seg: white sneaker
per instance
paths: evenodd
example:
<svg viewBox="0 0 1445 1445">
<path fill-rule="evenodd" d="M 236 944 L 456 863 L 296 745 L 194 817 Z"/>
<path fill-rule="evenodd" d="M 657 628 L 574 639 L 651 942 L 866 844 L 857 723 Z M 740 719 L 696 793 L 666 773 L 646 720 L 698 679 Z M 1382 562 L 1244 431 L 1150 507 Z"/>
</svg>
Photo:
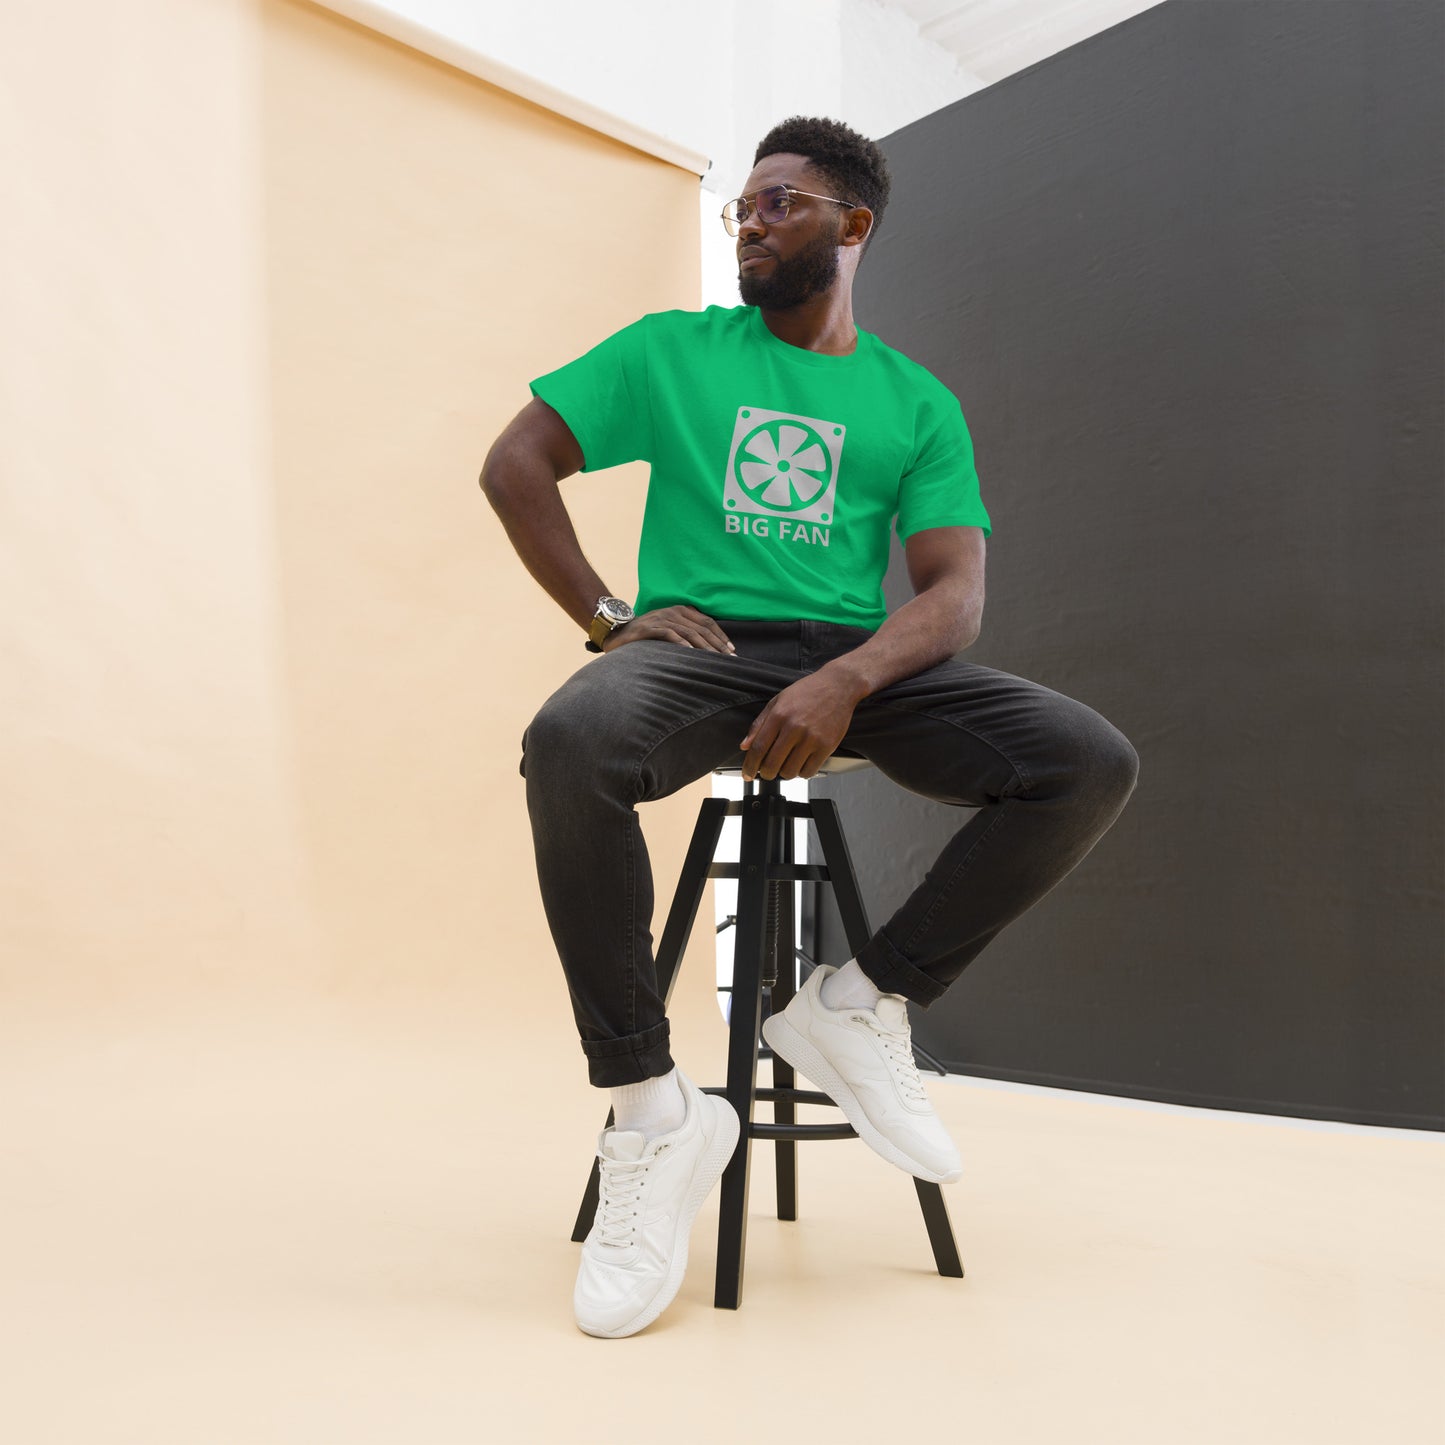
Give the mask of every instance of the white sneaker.
<svg viewBox="0 0 1445 1445">
<path fill-rule="evenodd" d="M 590 1335 L 615 1338 L 634 1334 L 653 1322 L 674 1299 L 685 1273 L 692 1220 L 732 1156 L 741 1129 L 736 1112 L 725 1098 L 703 1093 L 678 1070 L 678 1080 L 688 1107 L 683 1124 L 675 1132 L 648 1140 L 641 1133 L 607 1128 L 599 1138 L 600 1198 L 594 1224 L 585 1241 L 574 1293 L 574 1312 L 579 1327 Z"/>
<path fill-rule="evenodd" d="M 929 1102 L 913 1058 L 910 1027 L 904 1002 L 884 994 L 874 1011 L 860 1006 L 831 1010 L 821 1000 L 822 981 L 836 970 L 820 965 L 782 1013 L 766 1019 L 762 1033 L 770 1048 L 834 1100 L 862 1139 L 887 1161 L 922 1179 L 938 1183 L 952 1182 L 962 1175 L 961 1157 Z"/>
</svg>

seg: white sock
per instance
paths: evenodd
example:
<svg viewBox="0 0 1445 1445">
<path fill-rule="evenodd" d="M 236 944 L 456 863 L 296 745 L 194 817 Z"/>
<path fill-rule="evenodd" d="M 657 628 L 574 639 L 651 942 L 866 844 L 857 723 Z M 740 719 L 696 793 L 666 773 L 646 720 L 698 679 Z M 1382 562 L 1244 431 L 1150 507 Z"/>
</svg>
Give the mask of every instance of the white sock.
<svg viewBox="0 0 1445 1445">
<path fill-rule="evenodd" d="M 648 1079 L 636 1084 L 614 1087 L 610 1090 L 615 1128 L 620 1131 L 641 1132 L 647 1140 L 672 1132 L 682 1125 L 686 1116 L 686 1103 L 675 1068 L 666 1074 Z"/>
<path fill-rule="evenodd" d="M 861 1008 L 874 1009 L 883 994 L 862 970 L 855 958 L 825 979 L 821 987 L 820 997 L 823 1004 L 830 1009 Z"/>
</svg>

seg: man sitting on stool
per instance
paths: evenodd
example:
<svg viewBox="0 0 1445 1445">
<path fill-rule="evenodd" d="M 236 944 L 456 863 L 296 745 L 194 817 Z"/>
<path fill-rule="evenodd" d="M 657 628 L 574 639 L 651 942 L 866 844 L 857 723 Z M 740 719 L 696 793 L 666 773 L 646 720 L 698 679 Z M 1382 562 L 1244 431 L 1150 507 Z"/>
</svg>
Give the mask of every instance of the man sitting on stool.
<svg viewBox="0 0 1445 1445">
<path fill-rule="evenodd" d="M 590 1335 L 630 1336 L 656 1319 L 681 1286 L 692 1219 L 733 1153 L 740 1122 L 727 1100 L 703 1093 L 674 1066 L 651 950 L 652 880 L 635 804 L 669 795 L 740 755 L 745 778 L 808 778 L 839 747 L 868 759 L 898 784 L 930 799 L 977 808 L 909 898 L 843 969 L 819 968 L 764 1032 L 770 1048 L 835 1100 L 861 1137 L 889 1162 L 927 1181 L 956 1180 L 961 1160 L 929 1103 L 914 1065 L 905 1002 L 931 1005 L 1004 926 L 1044 896 L 1084 857 L 1121 811 L 1134 786 L 1139 761 L 1127 739 L 1090 708 L 1039 685 L 959 658 L 980 632 L 989 519 L 980 498 L 971 440 L 957 400 L 934 376 L 853 323 L 853 276 L 888 202 L 889 176 L 880 148 L 837 121 L 796 117 L 777 125 L 758 145 L 753 172 L 722 218 L 737 242 L 741 307 L 648 315 L 531 385 L 534 397 L 490 448 L 481 483 L 527 569 L 587 635 L 590 660 L 545 703 L 525 734 L 523 763 L 542 897 L 564 970 L 592 1084 L 609 1089 L 616 1122 L 599 1139 L 600 1199 L 573 1295 L 577 1324 Z M 637 609 L 616 598 L 581 552 L 557 485 L 565 477 L 641 459 L 652 466 L 639 552 Z M 881 590 L 895 521 L 916 596 L 889 617 Z"/>
</svg>

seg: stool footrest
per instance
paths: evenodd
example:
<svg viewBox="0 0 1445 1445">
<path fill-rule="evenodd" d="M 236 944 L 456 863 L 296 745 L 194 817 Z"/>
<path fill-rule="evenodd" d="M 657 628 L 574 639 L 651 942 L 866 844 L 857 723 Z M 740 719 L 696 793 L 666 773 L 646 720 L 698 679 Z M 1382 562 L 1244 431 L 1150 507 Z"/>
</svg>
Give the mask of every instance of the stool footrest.
<svg viewBox="0 0 1445 1445">
<path fill-rule="evenodd" d="M 857 1131 L 847 1122 L 807 1124 L 755 1121 L 747 1128 L 750 1138 L 768 1141 L 796 1141 L 857 1138 Z M 827 1094 L 818 1091 L 787 1088 L 757 1087 L 754 1091 L 755 1099 L 760 1102 L 818 1105 L 837 1108 L 834 1102 Z M 727 1090 L 718 1086 L 703 1087 L 702 1092 L 724 1096 Z"/>
<path fill-rule="evenodd" d="M 769 881 L 818 882 L 831 882 L 827 866 L 816 864 L 769 864 L 764 875 Z M 712 879 L 739 880 L 742 876 L 739 863 L 735 862 L 712 863 L 707 870 L 707 876 Z"/>
<path fill-rule="evenodd" d="M 834 1108 L 838 1107 L 828 1095 L 820 1091 L 758 1086 L 754 1090 L 754 1098 L 760 1102 L 784 1103 L 818 1105 Z M 722 1086 L 702 1086 L 700 1092 L 726 1097 L 726 1089 Z"/>
<path fill-rule="evenodd" d="M 797 1141 L 831 1139 L 846 1139 L 858 1137 L 855 1129 L 848 1123 L 830 1124 L 777 1124 L 762 1122 L 755 1122 L 747 1129 L 751 1138 L 768 1141 Z"/>
</svg>

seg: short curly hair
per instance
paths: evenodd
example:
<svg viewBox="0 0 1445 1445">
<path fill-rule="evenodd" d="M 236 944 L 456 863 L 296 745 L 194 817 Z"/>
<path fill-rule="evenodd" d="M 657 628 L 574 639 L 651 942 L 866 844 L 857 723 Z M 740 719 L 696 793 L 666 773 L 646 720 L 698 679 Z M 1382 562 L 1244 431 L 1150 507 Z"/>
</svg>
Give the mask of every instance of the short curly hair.
<svg viewBox="0 0 1445 1445">
<path fill-rule="evenodd" d="M 835 188 L 839 198 L 867 207 L 873 214 L 873 227 L 865 247 L 865 251 L 881 221 L 890 194 L 891 179 L 886 159 L 880 147 L 842 122 L 828 118 L 793 116 L 774 126 L 758 144 L 753 165 L 772 154 L 799 154 Z"/>
</svg>

